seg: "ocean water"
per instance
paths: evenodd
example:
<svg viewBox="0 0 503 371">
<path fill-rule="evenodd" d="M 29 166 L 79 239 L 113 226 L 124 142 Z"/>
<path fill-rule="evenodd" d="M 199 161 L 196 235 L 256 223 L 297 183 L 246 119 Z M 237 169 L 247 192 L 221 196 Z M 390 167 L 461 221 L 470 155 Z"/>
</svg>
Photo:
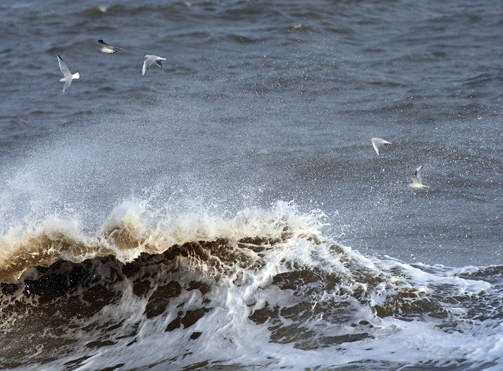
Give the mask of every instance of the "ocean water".
<svg viewBox="0 0 503 371">
<path fill-rule="evenodd" d="M 502 252 L 503 116 L 501 87 L 503 82 L 503 3 L 496 1 L 298 1 L 220 1 L 80 2 L 19 0 L 0 3 L 0 180 L 0 369 L 21 370 L 503 370 L 503 259 Z M 63 95 L 57 54 L 80 76 Z M 152 65 L 145 76 L 140 73 L 146 53 L 166 58 L 162 68 Z M 115 54 L 99 54 L 99 38 L 125 50 Z M 379 136 L 393 143 L 376 154 L 369 139 Z M 426 189 L 407 187 L 419 165 Z"/>
</svg>

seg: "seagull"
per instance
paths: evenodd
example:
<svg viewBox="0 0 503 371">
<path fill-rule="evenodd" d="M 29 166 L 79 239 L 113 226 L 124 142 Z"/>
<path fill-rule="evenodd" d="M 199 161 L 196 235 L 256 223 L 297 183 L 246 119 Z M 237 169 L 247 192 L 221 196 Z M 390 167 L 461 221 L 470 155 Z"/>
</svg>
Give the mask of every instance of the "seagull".
<svg viewBox="0 0 503 371">
<path fill-rule="evenodd" d="M 62 59 L 58 54 L 57 56 L 60 69 L 64 76 L 64 78 L 60 79 L 59 82 L 65 82 L 65 84 L 63 88 L 63 94 L 67 91 L 70 86 L 73 79 L 79 79 L 80 77 L 79 71 L 74 74 L 72 74 Z"/>
<path fill-rule="evenodd" d="M 427 188 L 428 186 L 422 184 L 422 179 L 420 173 L 420 171 L 422 167 L 422 165 L 420 165 L 416 170 L 413 176 L 411 177 L 412 181 L 408 186 L 412 188 L 418 188 L 416 189 L 423 188 Z"/>
<path fill-rule="evenodd" d="M 102 45 L 100 52 L 109 54 L 116 53 L 118 52 L 116 51 L 125 51 L 121 48 L 112 46 L 107 44 L 107 43 L 102 40 L 98 40 L 98 43 Z"/>
<path fill-rule="evenodd" d="M 371 138 L 371 141 L 374 148 L 377 154 L 379 155 L 379 148 L 382 144 L 382 146 L 387 146 L 391 144 L 391 142 L 389 142 L 381 138 Z"/>
<path fill-rule="evenodd" d="M 167 58 L 162 58 L 158 56 L 154 55 L 145 55 L 144 57 L 145 59 L 142 70 L 142 75 L 145 75 L 149 67 L 154 63 L 155 63 L 160 67 L 162 68 L 161 61 L 165 61 L 166 59 Z"/>
</svg>

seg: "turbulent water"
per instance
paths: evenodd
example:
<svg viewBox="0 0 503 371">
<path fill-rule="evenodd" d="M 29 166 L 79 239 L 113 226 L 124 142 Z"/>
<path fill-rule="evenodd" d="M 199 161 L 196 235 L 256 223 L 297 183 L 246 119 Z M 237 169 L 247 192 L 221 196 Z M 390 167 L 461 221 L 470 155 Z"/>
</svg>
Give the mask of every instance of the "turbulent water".
<svg viewBox="0 0 503 371">
<path fill-rule="evenodd" d="M 0 3 L 1 60 L 0 96 L 0 368 L 18 370 L 496 370 L 503 369 L 502 145 L 503 3 L 498 1 L 240 1 L 77 2 L 20 0 Z M 81 77 L 63 94 L 56 54 Z M 153 64 L 142 77 L 143 56 L 148 53 L 166 58 L 161 69 Z M 407 187 L 416 169 L 422 165 L 423 190 Z M 99 38 L 125 50 L 114 54 L 99 53 Z M 393 143 L 376 154 L 369 139 L 379 136 Z"/>
</svg>

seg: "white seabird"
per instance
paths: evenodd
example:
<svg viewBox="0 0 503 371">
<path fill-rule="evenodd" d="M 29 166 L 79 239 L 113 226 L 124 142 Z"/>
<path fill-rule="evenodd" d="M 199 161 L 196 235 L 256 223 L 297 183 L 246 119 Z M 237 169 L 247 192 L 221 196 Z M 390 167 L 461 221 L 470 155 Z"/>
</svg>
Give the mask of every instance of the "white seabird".
<svg viewBox="0 0 503 371">
<path fill-rule="evenodd" d="M 422 167 L 422 165 L 420 165 L 416 170 L 413 176 L 411 177 L 412 181 L 408 186 L 412 188 L 417 188 L 415 189 L 421 188 L 425 188 L 429 187 L 425 185 L 422 183 L 422 178 L 420 174 L 420 171 Z"/>
<path fill-rule="evenodd" d="M 162 67 L 161 61 L 165 61 L 167 59 L 154 55 L 145 55 L 144 57 L 145 59 L 142 70 L 142 75 L 145 75 L 149 67 L 154 63 L 156 63 L 159 67 L 163 68 Z"/>
<path fill-rule="evenodd" d="M 379 148 L 380 146 L 384 146 L 386 147 L 392 143 L 381 138 L 371 138 L 371 141 L 374 148 L 377 154 L 379 155 Z"/>
<path fill-rule="evenodd" d="M 116 53 L 118 52 L 116 51 L 124 51 L 123 49 L 118 47 L 112 46 L 108 44 L 102 40 L 98 40 L 98 43 L 101 44 L 102 48 L 101 46 L 100 52 L 109 54 Z"/>
<path fill-rule="evenodd" d="M 74 74 L 72 74 L 62 59 L 58 54 L 57 56 L 60 69 L 64 76 L 64 78 L 60 79 L 59 82 L 65 82 L 65 84 L 63 88 L 63 94 L 67 91 L 71 84 L 73 79 L 79 79 L 80 77 L 79 71 Z"/>
</svg>

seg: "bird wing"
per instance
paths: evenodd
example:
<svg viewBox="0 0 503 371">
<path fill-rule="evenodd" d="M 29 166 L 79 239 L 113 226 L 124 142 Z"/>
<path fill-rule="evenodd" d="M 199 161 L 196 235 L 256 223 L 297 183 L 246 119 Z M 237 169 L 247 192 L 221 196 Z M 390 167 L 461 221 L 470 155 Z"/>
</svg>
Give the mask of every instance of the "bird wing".
<svg viewBox="0 0 503 371">
<path fill-rule="evenodd" d="M 145 60 L 143 64 L 142 75 L 145 75 L 149 67 L 153 64 L 157 57 L 155 56 L 151 56 Z"/>
<path fill-rule="evenodd" d="M 378 145 L 376 140 L 372 140 L 372 144 L 377 154 L 379 155 L 379 150 Z"/>
<path fill-rule="evenodd" d="M 420 165 L 416 170 L 413 177 L 413 182 L 415 177 L 416 178 L 418 182 L 419 183 L 421 184 L 422 183 L 422 179 L 420 174 L 421 168 L 422 170 L 422 165 Z"/>
<path fill-rule="evenodd" d="M 61 71 L 65 77 L 71 76 L 71 72 L 70 71 L 59 55 L 57 55 L 58 59 L 59 66 Z"/>
<path fill-rule="evenodd" d="M 69 88 L 71 84 L 72 80 L 72 78 L 70 78 L 66 80 L 63 88 L 63 93 L 65 93 Z"/>
</svg>

